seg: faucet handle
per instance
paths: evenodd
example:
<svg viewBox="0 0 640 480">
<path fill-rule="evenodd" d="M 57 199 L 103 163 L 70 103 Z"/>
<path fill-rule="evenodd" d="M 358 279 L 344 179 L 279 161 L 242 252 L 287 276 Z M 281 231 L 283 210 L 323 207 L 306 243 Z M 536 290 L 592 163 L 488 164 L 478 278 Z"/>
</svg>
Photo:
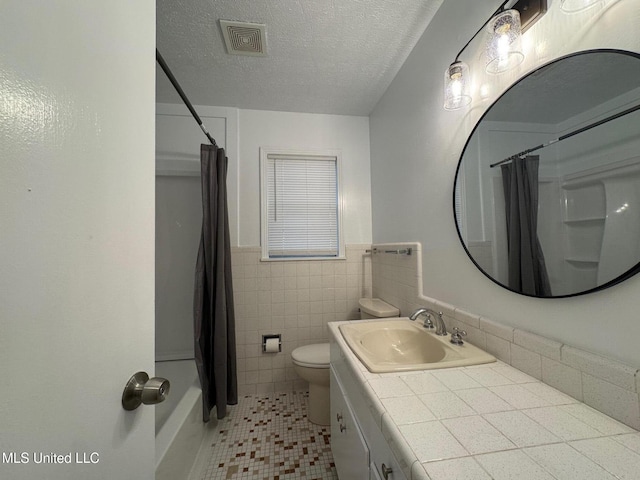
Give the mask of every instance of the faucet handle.
<svg viewBox="0 0 640 480">
<path fill-rule="evenodd" d="M 452 344 L 459 345 L 463 345 L 464 343 L 462 339 L 463 336 L 467 336 L 467 332 L 463 330 L 461 330 L 457 327 L 453 327 L 453 331 L 454 331 L 451 335 L 451 337 L 450 341 Z"/>
</svg>

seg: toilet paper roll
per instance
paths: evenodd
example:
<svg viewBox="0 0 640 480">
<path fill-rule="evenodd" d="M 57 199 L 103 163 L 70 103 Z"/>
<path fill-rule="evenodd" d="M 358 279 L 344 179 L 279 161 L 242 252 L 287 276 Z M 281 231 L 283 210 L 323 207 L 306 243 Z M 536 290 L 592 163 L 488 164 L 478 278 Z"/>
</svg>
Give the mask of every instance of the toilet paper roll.
<svg viewBox="0 0 640 480">
<path fill-rule="evenodd" d="M 279 351 L 279 339 L 277 338 L 270 338 L 265 340 L 265 353 L 278 353 Z"/>
</svg>

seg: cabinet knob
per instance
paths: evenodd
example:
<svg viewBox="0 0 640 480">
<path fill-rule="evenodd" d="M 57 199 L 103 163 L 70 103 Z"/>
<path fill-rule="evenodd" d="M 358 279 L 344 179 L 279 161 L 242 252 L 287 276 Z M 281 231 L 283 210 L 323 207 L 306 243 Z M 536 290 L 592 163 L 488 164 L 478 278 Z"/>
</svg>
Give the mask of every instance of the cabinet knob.
<svg viewBox="0 0 640 480">
<path fill-rule="evenodd" d="M 343 419 L 343 415 L 339 413 L 337 413 L 336 416 L 337 421 L 339 422 Z"/>
<path fill-rule="evenodd" d="M 392 469 L 391 467 L 387 467 L 383 462 L 381 466 L 381 467 L 383 478 L 386 480 L 388 480 L 389 475 L 392 473 Z"/>
<path fill-rule="evenodd" d="M 344 424 L 340 424 L 340 432 L 344 432 L 347 428 Z"/>
</svg>

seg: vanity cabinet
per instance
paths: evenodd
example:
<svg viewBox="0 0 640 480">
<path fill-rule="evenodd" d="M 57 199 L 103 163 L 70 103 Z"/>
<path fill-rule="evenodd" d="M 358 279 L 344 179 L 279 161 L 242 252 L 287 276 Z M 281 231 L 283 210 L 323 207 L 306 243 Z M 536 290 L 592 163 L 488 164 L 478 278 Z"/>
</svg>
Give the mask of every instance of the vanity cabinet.
<svg viewBox="0 0 640 480">
<path fill-rule="evenodd" d="M 330 369 L 331 428 L 331 446 L 335 465 L 340 480 L 369 480 L 369 449 L 364 439 L 352 409 L 347 400 L 342 387 L 333 369 Z"/>
<path fill-rule="evenodd" d="M 385 439 L 380 428 L 380 422 L 375 420 L 361 391 L 357 380 L 346 365 L 340 347 L 332 343 L 331 348 L 330 389 L 331 413 L 331 446 L 339 480 L 406 480 L 401 463 L 395 457 Z"/>
</svg>

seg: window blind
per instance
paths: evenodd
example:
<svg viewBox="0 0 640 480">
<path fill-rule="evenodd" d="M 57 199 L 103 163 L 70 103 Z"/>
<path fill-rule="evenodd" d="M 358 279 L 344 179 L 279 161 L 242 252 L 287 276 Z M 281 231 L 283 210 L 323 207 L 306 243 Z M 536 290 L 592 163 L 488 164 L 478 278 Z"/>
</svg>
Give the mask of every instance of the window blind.
<svg viewBox="0 0 640 480">
<path fill-rule="evenodd" d="M 267 160 L 267 189 L 268 253 L 270 258 L 285 257 L 338 257 L 339 251 L 337 162 L 335 157 L 295 156 L 286 156 L 268 155 Z"/>
</svg>

